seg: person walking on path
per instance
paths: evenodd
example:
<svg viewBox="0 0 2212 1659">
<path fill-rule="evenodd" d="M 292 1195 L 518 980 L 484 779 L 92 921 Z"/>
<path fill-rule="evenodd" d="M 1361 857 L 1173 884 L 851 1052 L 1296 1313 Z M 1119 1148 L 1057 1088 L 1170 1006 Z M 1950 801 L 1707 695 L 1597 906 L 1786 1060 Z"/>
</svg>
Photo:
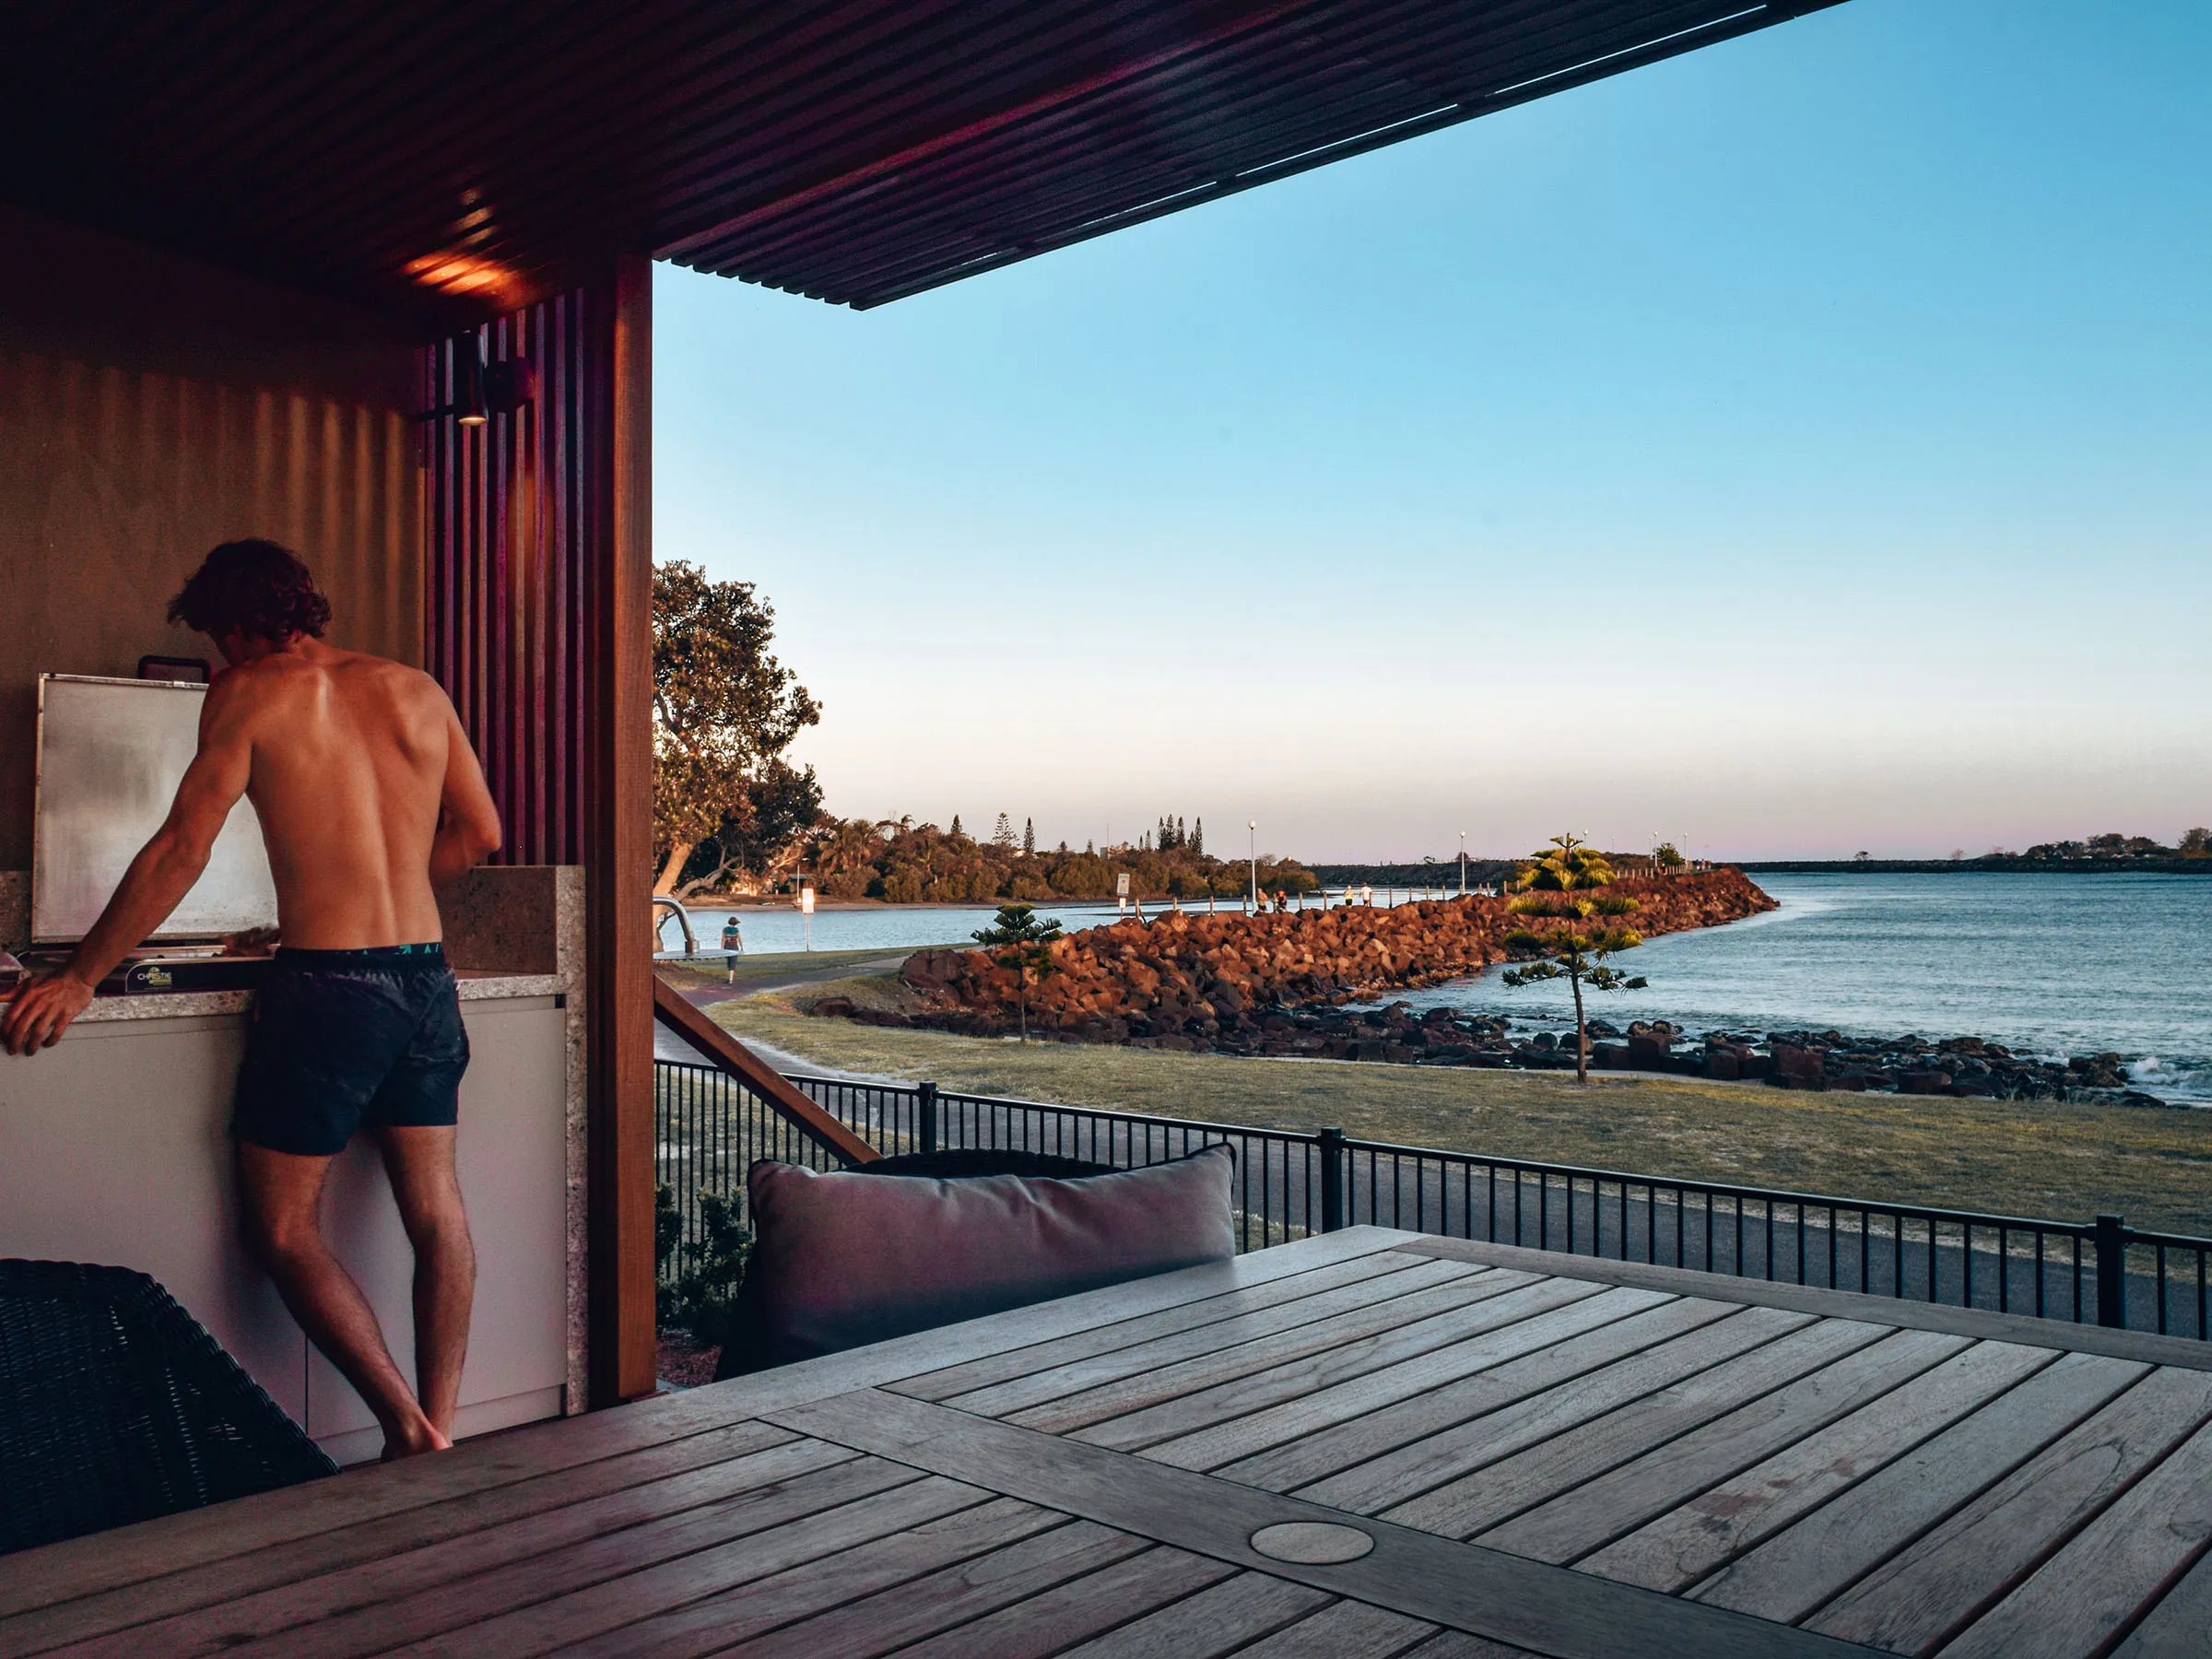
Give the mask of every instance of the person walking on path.
<svg viewBox="0 0 2212 1659">
<path fill-rule="evenodd" d="M 0 1022 L 0 1045 L 20 1056 L 54 1045 L 92 1000 L 95 986 L 167 918 L 200 877 L 217 836 L 242 794 L 260 818 L 278 901 L 278 947 L 271 977 L 257 994 L 236 1095 L 233 1133 L 246 1241 L 297 1321 L 361 1396 L 384 1431 L 387 1459 L 450 1447 L 473 1301 L 476 1262 L 456 1173 L 457 1092 L 469 1053 L 434 895 L 500 846 L 500 826 L 477 759 L 446 693 L 422 671 L 322 641 L 331 607 L 297 556 L 269 541 L 247 540 L 218 546 L 170 606 L 170 617 L 212 637 L 229 666 L 213 679 L 202 711 L 198 747 L 161 828 L 135 857 L 102 914 L 63 969 L 20 986 Z M 400 1217 L 414 1251 L 415 1386 L 401 1374 L 366 1297 L 321 1237 L 319 1204 L 332 1161 L 361 1127 L 375 1133 Z"/>
</svg>

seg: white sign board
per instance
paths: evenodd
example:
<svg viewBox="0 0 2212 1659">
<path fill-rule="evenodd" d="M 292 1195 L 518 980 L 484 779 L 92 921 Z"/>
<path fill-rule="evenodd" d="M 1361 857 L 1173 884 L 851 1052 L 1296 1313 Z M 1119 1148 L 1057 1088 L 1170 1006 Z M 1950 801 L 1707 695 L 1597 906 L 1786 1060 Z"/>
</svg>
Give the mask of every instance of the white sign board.
<svg viewBox="0 0 2212 1659">
<path fill-rule="evenodd" d="M 135 854 L 166 819 L 178 783 L 196 751 L 198 721 L 207 688 L 189 683 L 47 675 L 40 677 L 31 934 L 37 943 L 72 943 L 88 933 Z M 154 938 L 171 940 L 212 936 L 276 923 L 276 900 L 257 815 L 241 798 L 217 839 L 207 868 Z"/>
<path fill-rule="evenodd" d="M 816 889 L 809 886 L 802 888 L 800 893 L 798 906 L 803 914 L 810 916 L 816 912 Z"/>
<path fill-rule="evenodd" d="M 1129 896 L 1131 888 L 1131 875 L 1125 871 L 1117 874 L 1115 889 L 1117 898 L 1125 898 Z"/>
</svg>

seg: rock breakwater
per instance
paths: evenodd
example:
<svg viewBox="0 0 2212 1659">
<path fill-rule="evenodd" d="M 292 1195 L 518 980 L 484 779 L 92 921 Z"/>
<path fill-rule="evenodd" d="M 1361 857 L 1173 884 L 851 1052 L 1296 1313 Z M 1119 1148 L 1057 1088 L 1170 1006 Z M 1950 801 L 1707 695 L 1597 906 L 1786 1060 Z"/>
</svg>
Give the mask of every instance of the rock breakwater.
<svg viewBox="0 0 2212 1659">
<path fill-rule="evenodd" d="M 2170 1103 L 2129 1085 L 2126 1062 L 2119 1053 L 2073 1056 L 2063 1062 L 2018 1053 L 2001 1044 L 1968 1035 L 1930 1041 L 1913 1033 L 1888 1039 L 1847 1037 L 1837 1031 L 1712 1032 L 1683 1047 L 1682 1033 L 1664 1022 L 1631 1028 L 1625 1041 L 1594 1041 L 1593 1065 L 1665 1071 L 1720 1080 L 1760 1080 L 1779 1088 L 2159 1107 Z M 1600 1038 L 1599 1022 L 1592 1023 L 1593 1038 Z M 1606 1026 L 1601 1037 L 1621 1035 Z"/>
<path fill-rule="evenodd" d="M 1146 924 L 1130 920 L 1069 935 L 1051 947 L 1054 971 L 1028 989 L 1030 1029 L 1086 1041 L 1244 1053 L 1300 1053 L 1294 1013 L 1465 977 L 1506 959 L 1505 936 L 1524 923 L 1501 899 L 1474 897 L 1378 908 L 1357 906 L 1252 916 L 1171 912 Z M 908 959 L 900 977 L 924 1011 L 911 1022 L 991 1034 L 1015 1030 L 1021 982 L 982 950 L 925 950 Z M 1639 901 L 1630 923 L 1648 936 L 1714 925 L 1775 909 L 1776 902 L 1735 868 L 1683 876 L 1623 879 L 1607 890 Z M 1447 1018 L 1443 1023 L 1469 1034 L 1473 1026 Z"/>
</svg>

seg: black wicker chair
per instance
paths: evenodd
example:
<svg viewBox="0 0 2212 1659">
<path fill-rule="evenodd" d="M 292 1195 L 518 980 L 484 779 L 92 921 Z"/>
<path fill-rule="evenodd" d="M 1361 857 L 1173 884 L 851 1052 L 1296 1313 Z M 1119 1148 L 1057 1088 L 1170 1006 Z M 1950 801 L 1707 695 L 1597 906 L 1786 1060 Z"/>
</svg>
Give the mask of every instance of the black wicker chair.
<svg viewBox="0 0 2212 1659">
<path fill-rule="evenodd" d="M 0 1554 L 335 1474 L 336 1466 L 212 1337 L 150 1277 L 128 1269 L 65 1263 L 0 1259 Z"/>
</svg>

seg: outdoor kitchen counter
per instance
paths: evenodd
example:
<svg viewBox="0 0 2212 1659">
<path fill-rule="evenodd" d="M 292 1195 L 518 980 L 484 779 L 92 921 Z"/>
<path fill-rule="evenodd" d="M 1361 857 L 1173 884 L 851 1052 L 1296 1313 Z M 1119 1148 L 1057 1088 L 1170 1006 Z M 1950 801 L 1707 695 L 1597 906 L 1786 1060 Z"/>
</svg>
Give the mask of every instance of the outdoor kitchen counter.
<svg viewBox="0 0 2212 1659">
<path fill-rule="evenodd" d="M 0 1255 L 125 1265 L 153 1276 L 342 1464 L 376 1455 L 382 1440 L 360 1399 L 309 1344 L 241 1242 L 229 1120 L 253 994 L 232 991 L 100 997 L 55 1047 L 26 1059 L 0 1055 Z M 459 1167 L 480 1268 L 457 1429 L 464 1436 L 561 1414 L 582 1394 L 582 1001 L 575 949 L 582 898 L 571 869 L 486 871 L 477 917 L 448 911 L 449 954 L 492 965 L 456 970 L 473 1060 L 461 1089 Z M 324 1232 L 374 1306 L 402 1371 L 412 1375 L 411 1255 L 371 1136 L 359 1136 L 334 1166 L 325 1200 Z"/>
<path fill-rule="evenodd" d="M 159 993 L 98 997 L 76 1021 L 78 1026 L 113 1021 L 173 1018 L 192 1016 L 245 1014 L 254 994 L 248 989 L 194 993 Z M 531 996 L 564 995 L 569 986 L 565 976 L 559 974 L 517 974 L 478 970 L 455 970 L 462 1003 Z"/>
</svg>

